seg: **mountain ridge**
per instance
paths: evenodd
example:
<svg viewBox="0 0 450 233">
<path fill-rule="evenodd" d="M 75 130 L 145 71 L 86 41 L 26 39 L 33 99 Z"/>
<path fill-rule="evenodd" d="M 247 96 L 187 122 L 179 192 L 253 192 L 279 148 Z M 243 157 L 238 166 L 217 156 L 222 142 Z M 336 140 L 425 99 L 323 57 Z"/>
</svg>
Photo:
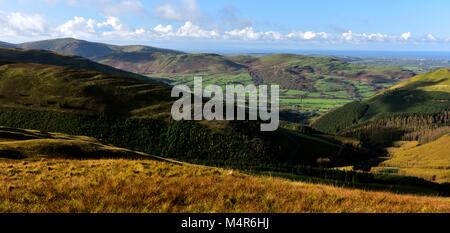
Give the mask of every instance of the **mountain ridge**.
<svg viewBox="0 0 450 233">
<path fill-rule="evenodd" d="M 93 42 L 71 38 L 61 38 L 59 39 L 54 39 L 17 44 L 16 47 L 24 49 L 31 49 L 46 50 L 58 53 L 64 55 L 73 55 L 85 57 L 92 60 L 98 60 L 106 56 L 110 55 L 114 53 L 123 52 L 160 52 L 177 54 L 184 53 L 178 51 L 153 47 L 149 46 L 139 45 L 132 45 L 122 46 L 103 43 Z"/>
</svg>

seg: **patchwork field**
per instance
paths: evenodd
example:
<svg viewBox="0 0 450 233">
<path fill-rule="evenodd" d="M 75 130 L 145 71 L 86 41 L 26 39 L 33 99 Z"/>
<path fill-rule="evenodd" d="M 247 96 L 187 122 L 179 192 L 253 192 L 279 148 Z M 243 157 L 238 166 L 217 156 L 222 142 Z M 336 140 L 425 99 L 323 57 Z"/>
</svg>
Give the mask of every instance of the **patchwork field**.
<svg viewBox="0 0 450 233">
<path fill-rule="evenodd" d="M 390 87 L 399 81 L 412 76 L 413 72 L 397 67 L 382 67 L 352 64 L 339 59 L 322 57 L 310 57 L 287 54 L 278 55 L 254 56 L 239 56 L 225 57 L 218 64 L 210 62 L 204 65 L 205 72 L 195 72 L 191 66 L 185 67 L 183 71 L 174 69 L 173 70 L 164 68 L 165 71 L 173 71 L 168 73 L 153 72 L 144 74 L 150 77 L 157 78 L 173 85 L 184 84 L 192 87 L 194 77 L 202 77 L 204 85 L 215 84 L 223 87 L 228 84 L 239 84 L 243 85 L 254 84 L 276 84 L 281 86 L 281 108 L 319 114 L 341 106 L 352 101 L 364 99 L 373 96 L 378 91 Z M 217 67 L 227 67 L 233 64 L 234 69 L 217 69 Z M 202 56 L 196 55 L 189 58 L 197 61 Z M 227 58 L 233 63 L 226 63 Z M 214 57 L 218 63 L 219 57 Z"/>
</svg>

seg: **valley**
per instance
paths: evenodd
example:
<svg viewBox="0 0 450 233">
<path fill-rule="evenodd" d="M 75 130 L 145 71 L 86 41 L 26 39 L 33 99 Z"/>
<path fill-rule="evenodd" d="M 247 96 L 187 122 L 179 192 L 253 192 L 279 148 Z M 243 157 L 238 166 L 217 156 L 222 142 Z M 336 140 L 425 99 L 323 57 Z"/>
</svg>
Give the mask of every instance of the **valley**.
<svg viewBox="0 0 450 233">
<path fill-rule="evenodd" d="M 183 84 L 192 84 L 193 76 L 201 76 L 209 83 L 220 85 L 233 84 L 277 84 L 281 86 L 282 93 L 281 104 L 283 108 L 292 111 L 317 115 L 350 102 L 370 97 L 380 90 L 387 88 L 399 81 L 414 76 L 415 72 L 401 66 L 378 66 L 370 64 L 361 64 L 352 63 L 346 59 L 322 57 L 311 57 L 288 54 L 280 54 L 257 56 L 244 55 L 240 56 L 224 56 L 216 54 L 190 54 L 178 51 L 144 46 L 118 46 L 91 42 L 69 38 L 26 43 L 15 45 L 16 48 L 46 50 L 55 52 L 63 55 L 80 56 L 120 69 L 159 79 L 172 85 Z"/>
<path fill-rule="evenodd" d="M 18 44 L 0 43 L 0 174 L 1 212 L 287 212 L 448 212 L 450 189 L 449 125 L 450 115 L 450 73 L 448 68 L 412 68 L 410 63 L 399 62 L 391 66 L 381 62 L 345 58 L 286 54 L 246 55 L 191 54 L 178 51 L 145 46 L 119 46 L 72 39 L 58 39 Z M 170 93 L 173 85 L 184 84 L 192 86 L 193 76 L 202 76 L 205 83 L 223 86 L 230 84 L 278 84 L 281 88 L 281 126 L 275 132 L 260 132 L 261 121 L 176 121 L 171 118 L 171 106 L 175 100 Z M 105 200 L 95 199 L 102 192 Z"/>
</svg>

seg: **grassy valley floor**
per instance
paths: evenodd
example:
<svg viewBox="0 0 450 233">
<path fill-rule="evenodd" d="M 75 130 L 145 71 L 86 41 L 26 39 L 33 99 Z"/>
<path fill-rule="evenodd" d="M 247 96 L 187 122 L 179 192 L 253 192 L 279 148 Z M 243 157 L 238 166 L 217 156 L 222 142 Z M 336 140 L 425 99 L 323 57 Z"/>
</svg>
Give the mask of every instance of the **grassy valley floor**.
<svg viewBox="0 0 450 233">
<path fill-rule="evenodd" d="M 410 195 L 400 195 L 387 192 L 375 192 L 290 181 L 285 179 L 261 176 L 251 176 L 236 171 L 162 161 L 148 160 L 108 159 L 85 160 L 29 158 L 24 160 L 0 159 L 0 212 L 450 212 L 450 198 L 414 196 Z"/>
</svg>

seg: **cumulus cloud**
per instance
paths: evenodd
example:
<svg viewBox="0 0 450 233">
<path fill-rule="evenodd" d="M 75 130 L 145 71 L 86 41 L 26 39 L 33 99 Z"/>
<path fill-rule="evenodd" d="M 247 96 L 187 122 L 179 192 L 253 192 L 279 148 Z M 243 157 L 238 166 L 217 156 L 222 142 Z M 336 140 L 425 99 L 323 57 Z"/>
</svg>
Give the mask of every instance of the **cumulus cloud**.
<svg viewBox="0 0 450 233">
<path fill-rule="evenodd" d="M 300 40 L 312 40 L 317 39 L 324 40 L 322 39 L 327 39 L 331 36 L 329 34 L 324 32 L 319 32 L 308 31 L 304 32 L 292 32 L 288 34 L 287 33 L 287 38 L 291 39 Z"/>
<path fill-rule="evenodd" d="M 271 42 L 275 41 L 309 43 L 347 43 L 345 44 L 375 43 L 449 43 L 450 39 L 445 39 L 437 37 L 430 33 L 425 35 L 413 36 L 411 32 L 406 32 L 396 35 L 391 35 L 379 32 L 373 33 L 355 32 L 351 30 L 331 33 L 318 31 L 297 31 L 283 32 L 272 30 L 258 30 L 251 26 L 230 28 L 229 30 L 215 28 L 205 27 L 193 21 L 189 20 L 167 24 L 148 25 L 139 28 L 133 27 L 120 20 L 119 16 L 108 16 L 102 19 L 87 18 L 80 16 L 76 16 L 58 25 L 52 25 L 47 22 L 44 17 L 38 14 L 27 14 L 19 12 L 10 12 L 8 13 L 0 11 L 0 36 L 14 38 L 39 38 L 74 37 L 82 39 L 96 39 L 100 38 L 109 39 L 141 39 L 145 40 L 158 39 L 178 39 L 182 40 L 187 38 L 200 39 L 211 39 L 224 41 L 229 40 L 257 42 L 262 41 Z M 195 3 L 189 11 L 194 11 Z"/>
<path fill-rule="evenodd" d="M 428 33 L 425 38 L 426 38 L 427 41 L 433 42 L 437 41 L 437 38 L 433 35 L 430 33 Z"/>
<path fill-rule="evenodd" d="M 412 35 L 411 32 L 406 32 L 402 34 L 401 37 L 402 39 L 406 41 L 410 39 Z"/>
<path fill-rule="evenodd" d="M 121 31 L 125 28 L 124 27 L 118 18 L 113 16 L 108 16 L 106 19 L 106 21 L 98 23 L 97 26 L 100 28 L 110 28 L 115 31 Z"/>
<path fill-rule="evenodd" d="M 56 30 L 60 35 L 74 37 L 79 37 L 86 36 L 92 34 L 96 32 L 95 28 L 96 24 L 95 20 L 90 19 L 86 19 L 82 17 L 75 16 L 74 18 L 69 20 L 58 27 L 57 26 Z"/>
<path fill-rule="evenodd" d="M 381 33 L 356 33 L 350 30 L 349 31 L 341 33 L 339 38 L 341 38 L 339 40 L 347 42 L 361 43 L 372 42 L 383 42 L 396 41 L 400 39 L 387 34 Z"/>
<path fill-rule="evenodd" d="M 169 3 L 165 3 L 156 7 L 155 14 L 160 18 L 165 20 L 188 21 L 195 21 L 201 14 L 201 13 L 196 0 L 180 0 L 173 2 Z"/>
<path fill-rule="evenodd" d="M 354 38 L 353 33 L 353 32 L 349 30 L 350 31 L 344 32 L 341 34 L 343 38 L 347 41 L 349 41 L 353 39 Z"/>
<path fill-rule="evenodd" d="M 365 38 L 370 41 L 375 41 L 382 42 L 386 41 L 390 39 L 390 36 L 386 34 L 378 33 L 367 34 L 363 33 L 362 36 L 364 38 Z"/>
<path fill-rule="evenodd" d="M 74 18 L 69 20 L 61 25 L 57 27 L 53 34 L 55 36 L 64 36 L 84 38 L 89 38 L 101 36 L 117 37 L 122 38 L 128 38 L 139 37 L 145 34 L 146 30 L 143 28 L 130 28 L 126 26 L 121 22 L 119 18 L 112 16 L 108 16 L 104 21 L 98 22 L 93 19 L 88 19 L 79 16 L 75 16 Z"/>
<path fill-rule="evenodd" d="M 246 40 L 256 40 L 260 38 L 261 36 L 261 34 L 260 33 L 255 31 L 252 27 L 248 27 L 241 29 L 237 29 L 225 32 L 225 35 L 230 38 Z"/>
<path fill-rule="evenodd" d="M 268 31 L 263 33 L 263 38 L 267 40 L 271 40 L 276 41 L 282 40 L 284 39 L 284 35 L 282 33 L 274 31 Z"/>
<path fill-rule="evenodd" d="M 38 14 L 29 14 L 29 15 L 18 12 L 6 13 L 0 12 L 0 36 L 35 36 L 45 34 L 47 30 L 47 26 L 46 22 L 42 16 Z"/>
<path fill-rule="evenodd" d="M 154 31 L 160 34 L 167 34 L 172 32 L 173 28 L 173 26 L 172 25 L 168 25 L 164 26 L 161 24 L 160 24 L 153 28 Z"/>
<path fill-rule="evenodd" d="M 179 28 L 176 33 L 176 36 L 183 37 L 205 38 L 217 38 L 219 35 L 219 33 L 215 31 L 211 31 L 203 29 L 200 26 L 196 25 L 189 21 L 187 21 L 184 25 Z"/>
</svg>

